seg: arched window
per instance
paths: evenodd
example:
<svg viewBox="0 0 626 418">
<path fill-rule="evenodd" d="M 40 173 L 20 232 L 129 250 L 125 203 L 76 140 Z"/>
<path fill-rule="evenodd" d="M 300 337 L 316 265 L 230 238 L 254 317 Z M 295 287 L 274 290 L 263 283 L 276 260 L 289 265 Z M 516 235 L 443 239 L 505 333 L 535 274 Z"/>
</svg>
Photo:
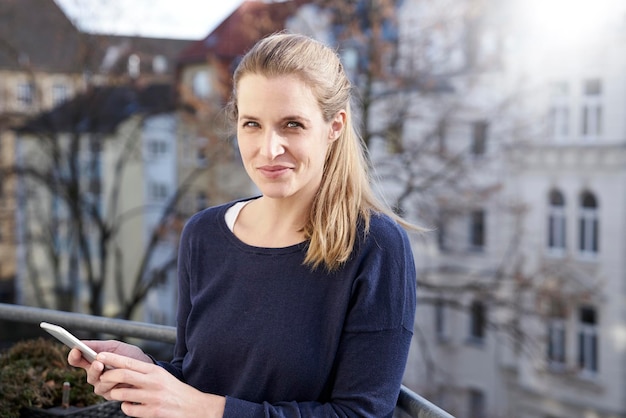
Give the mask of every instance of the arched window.
<svg viewBox="0 0 626 418">
<path fill-rule="evenodd" d="M 582 306 L 579 310 L 578 352 L 578 365 L 582 373 L 593 377 L 598 371 L 598 354 L 599 346 L 598 335 L 598 321 L 596 309 L 590 306 Z"/>
<path fill-rule="evenodd" d="M 579 249 L 582 254 L 593 255 L 597 255 L 599 248 L 599 230 L 598 207 L 597 201 L 593 193 L 584 190 L 580 197 L 579 239 Z"/>
<path fill-rule="evenodd" d="M 552 252 L 559 254 L 562 254 L 566 248 L 566 227 L 565 200 L 563 195 L 558 189 L 553 189 L 549 194 L 548 221 L 548 235 L 547 239 L 548 249 Z"/>
</svg>

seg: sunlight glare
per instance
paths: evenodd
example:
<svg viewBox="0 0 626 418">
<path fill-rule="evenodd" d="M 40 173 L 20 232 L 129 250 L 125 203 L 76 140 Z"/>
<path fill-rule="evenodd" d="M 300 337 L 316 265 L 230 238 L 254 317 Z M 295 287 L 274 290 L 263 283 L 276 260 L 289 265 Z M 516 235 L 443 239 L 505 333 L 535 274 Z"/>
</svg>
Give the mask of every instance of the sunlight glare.
<svg viewBox="0 0 626 418">
<path fill-rule="evenodd" d="M 523 12 L 527 21 L 529 35 L 542 46 L 553 47 L 573 47 L 595 38 L 604 30 L 615 24 L 624 24 L 625 2 L 618 0 L 526 0 Z"/>
</svg>

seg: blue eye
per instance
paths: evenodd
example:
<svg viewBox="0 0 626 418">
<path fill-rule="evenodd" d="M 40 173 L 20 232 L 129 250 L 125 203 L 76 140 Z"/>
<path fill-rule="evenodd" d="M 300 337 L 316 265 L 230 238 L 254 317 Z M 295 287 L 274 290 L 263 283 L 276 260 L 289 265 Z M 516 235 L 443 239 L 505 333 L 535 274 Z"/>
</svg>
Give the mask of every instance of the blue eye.
<svg viewBox="0 0 626 418">
<path fill-rule="evenodd" d="M 286 126 L 289 128 L 293 128 L 302 127 L 303 125 L 301 123 L 293 121 L 289 121 L 291 122 L 287 122 Z"/>
</svg>

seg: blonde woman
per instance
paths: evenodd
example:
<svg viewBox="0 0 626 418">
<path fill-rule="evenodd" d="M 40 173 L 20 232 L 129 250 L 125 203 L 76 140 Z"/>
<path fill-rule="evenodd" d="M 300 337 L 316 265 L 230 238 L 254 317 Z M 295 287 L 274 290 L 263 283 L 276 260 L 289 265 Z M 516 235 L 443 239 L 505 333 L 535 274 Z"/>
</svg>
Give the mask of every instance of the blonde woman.
<svg viewBox="0 0 626 418">
<path fill-rule="evenodd" d="M 182 233 L 179 257 L 179 297 L 177 337 L 173 361 L 155 363 L 137 347 L 118 342 L 88 342 L 100 355 L 91 365 L 74 349 L 68 357 L 71 364 L 85 368 L 96 392 L 110 399 L 123 401 L 122 410 L 132 417 L 391 417 L 397 398 L 412 336 L 416 300 L 415 267 L 404 223 L 376 200 L 371 190 L 364 153 L 351 116 L 351 85 L 334 50 L 305 36 L 282 33 L 266 37 L 244 56 L 234 74 L 232 102 L 229 107 L 237 129 L 237 139 L 245 170 L 261 192 L 259 196 L 206 209 L 191 218 Z"/>
</svg>

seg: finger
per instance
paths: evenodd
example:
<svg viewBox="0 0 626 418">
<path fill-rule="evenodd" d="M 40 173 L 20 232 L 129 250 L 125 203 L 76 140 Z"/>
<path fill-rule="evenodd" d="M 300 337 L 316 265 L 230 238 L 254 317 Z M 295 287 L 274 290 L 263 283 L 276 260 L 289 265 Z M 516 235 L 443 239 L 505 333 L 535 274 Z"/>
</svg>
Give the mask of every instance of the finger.
<svg viewBox="0 0 626 418">
<path fill-rule="evenodd" d="M 87 373 L 87 382 L 95 386 L 97 384 L 101 377 L 105 367 L 104 364 L 98 361 L 94 361 L 94 362 L 90 364 L 88 368 L 86 369 Z"/>
<path fill-rule="evenodd" d="M 124 401 L 121 405 L 121 409 L 124 414 L 130 417 L 140 417 L 144 416 L 143 411 L 145 410 L 145 406 L 139 403 L 133 402 Z"/>
<path fill-rule="evenodd" d="M 99 353 L 96 360 L 109 367 L 117 369 L 125 369 L 134 371 L 140 373 L 144 374 L 149 372 L 154 367 L 154 364 L 134 359 L 133 358 L 107 352 L 108 353 Z"/>
<path fill-rule="evenodd" d="M 100 381 L 117 389 L 145 389 L 150 386 L 154 377 L 151 377 L 151 375 L 124 368 L 114 368 L 100 376 Z M 131 400 L 131 399 L 124 397 L 117 399 L 120 400 Z M 140 402 L 140 400 L 132 399 L 135 402 Z"/>
<path fill-rule="evenodd" d="M 67 357 L 68 362 L 71 366 L 78 367 L 85 369 L 89 368 L 90 364 L 82 355 L 82 353 L 77 349 L 73 349 L 69 351 L 68 358 Z"/>
</svg>

